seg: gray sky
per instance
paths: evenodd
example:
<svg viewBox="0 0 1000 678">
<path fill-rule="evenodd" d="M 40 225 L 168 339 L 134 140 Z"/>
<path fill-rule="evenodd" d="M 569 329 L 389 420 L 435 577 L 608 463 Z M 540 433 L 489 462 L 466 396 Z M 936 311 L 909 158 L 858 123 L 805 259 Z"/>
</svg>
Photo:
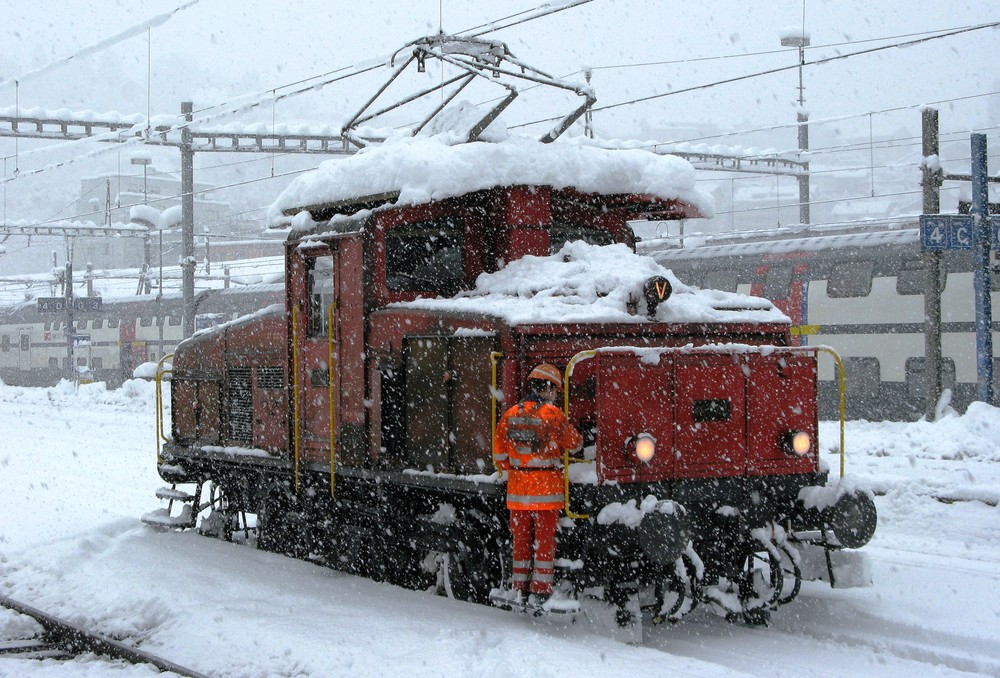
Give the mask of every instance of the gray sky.
<svg viewBox="0 0 1000 678">
<path fill-rule="evenodd" d="M 516 56 L 553 74 L 579 78 L 582 66 L 591 66 L 597 96 L 596 129 L 605 136 L 670 141 L 698 139 L 703 143 L 794 148 L 796 130 L 714 137 L 690 130 L 695 125 L 722 131 L 747 131 L 793 123 L 797 109 L 797 72 L 793 70 L 602 111 L 602 107 L 798 63 L 796 50 L 779 46 L 782 28 L 802 26 L 802 0 L 685 2 L 657 0 L 595 0 L 589 4 L 489 35 L 506 41 Z M 538 6 L 536 0 L 511 0 L 503 10 L 495 3 L 448 0 L 382 0 L 378 3 L 238 0 L 201 0 L 149 31 L 80 57 L 19 87 L 19 107 L 145 114 L 148 93 L 152 115 L 177 113 L 182 99 L 194 100 L 196 110 L 387 55 L 414 38 L 444 30 L 452 33 Z M 1000 91 L 1000 30 L 990 29 L 804 68 L 806 109 L 811 114 L 813 139 L 852 139 L 919 133 L 919 104 L 941 101 L 942 131 L 990 130 L 995 148 L 1000 114 L 1000 95 L 976 96 Z M 34 5 L 2 0 L 0 77 L 10 79 L 67 56 L 177 7 L 179 1 L 123 0 L 86 3 L 44 0 Z M 812 41 L 806 61 L 877 47 L 933 32 L 1000 20 L 1000 8 L 989 2 L 807 0 L 804 25 Z M 230 120 L 241 123 L 280 121 L 336 125 L 371 93 L 371 85 L 352 80 Z M 121 159 L 103 158 L 68 169 L 54 169 L 48 179 L 26 179 L 8 183 L 5 199 L 10 206 L 57 181 L 75 191 L 79 176 L 103 173 Z M 55 161 L 44 154 L 17 158 L 21 171 Z M 0 108 L 15 105 L 14 87 L 0 84 Z M 0 153 L 14 155 L 13 141 L 1 139 Z M 22 140 L 19 153 L 39 146 Z M 162 163 L 177 162 L 173 154 L 164 156 Z"/>
</svg>

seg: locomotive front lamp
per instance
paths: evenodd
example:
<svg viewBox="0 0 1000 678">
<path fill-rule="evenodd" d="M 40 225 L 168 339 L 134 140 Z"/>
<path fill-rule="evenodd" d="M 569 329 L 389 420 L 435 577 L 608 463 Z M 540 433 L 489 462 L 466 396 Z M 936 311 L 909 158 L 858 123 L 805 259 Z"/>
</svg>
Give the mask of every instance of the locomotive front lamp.
<svg viewBox="0 0 1000 678">
<path fill-rule="evenodd" d="M 807 432 L 801 431 L 787 432 L 783 437 L 782 444 L 783 451 L 790 456 L 794 456 L 799 457 L 804 456 L 812 449 L 812 441 L 811 437 Z"/>
<path fill-rule="evenodd" d="M 655 455 L 656 451 L 656 441 L 654 437 L 647 433 L 641 433 L 634 438 L 634 448 L 633 453 L 636 459 L 643 463 L 649 463 Z"/>
</svg>

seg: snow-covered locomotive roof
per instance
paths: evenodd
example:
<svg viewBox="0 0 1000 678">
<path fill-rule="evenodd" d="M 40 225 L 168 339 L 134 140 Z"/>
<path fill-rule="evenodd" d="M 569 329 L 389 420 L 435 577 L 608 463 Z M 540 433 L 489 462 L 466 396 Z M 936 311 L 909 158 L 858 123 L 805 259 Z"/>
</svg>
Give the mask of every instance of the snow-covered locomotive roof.
<svg viewBox="0 0 1000 678">
<path fill-rule="evenodd" d="M 789 319 L 766 299 L 715 290 L 696 290 L 679 281 L 671 272 L 648 257 L 637 255 L 624 244 L 601 246 L 576 241 L 568 243 L 558 252 L 549 256 L 526 256 L 510 263 L 499 271 L 480 275 L 474 289 L 460 293 L 452 298 L 435 298 L 395 303 L 392 307 L 482 314 L 500 317 L 509 324 L 582 323 L 648 323 L 642 304 L 644 283 L 653 276 L 663 276 L 670 280 L 674 295 L 657 307 L 655 321 L 668 323 L 771 322 L 789 323 Z M 628 309 L 637 302 L 641 303 L 636 314 Z"/>
<path fill-rule="evenodd" d="M 419 204 L 500 186 L 551 186 L 558 189 L 571 188 L 584 193 L 619 194 L 646 194 L 669 200 L 679 200 L 696 208 L 701 215 L 710 216 L 713 211 L 711 197 L 696 188 L 694 168 L 685 160 L 637 149 L 606 149 L 587 144 L 582 140 L 544 144 L 529 138 L 511 136 L 497 143 L 485 142 L 451 144 L 447 135 L 392 138 L 376 146 L 366 147 L 353 156 L 325 161 L 317 169 L 294 180 L 269 208 L 268 221 L 271 226 L 287 225 L 294 210 L 317 206 L 373 201 L 399 205 Z"/>
</svg>

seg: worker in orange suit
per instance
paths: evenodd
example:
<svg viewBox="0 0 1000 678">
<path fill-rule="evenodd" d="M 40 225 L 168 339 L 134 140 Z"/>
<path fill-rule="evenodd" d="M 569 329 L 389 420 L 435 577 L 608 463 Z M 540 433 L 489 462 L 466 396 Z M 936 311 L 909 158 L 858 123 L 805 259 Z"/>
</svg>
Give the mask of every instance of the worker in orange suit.
<svg viewBox="0 0 1000 678">
<path fill-rule="evenodd" d="M 553 587 L 556 531 L 560 512 L 564 504 L 562 457 L 563 450 L 579 450 L 582 444 L 582 436 L 570 423 L 560 407 L 555 404 L 562 392 L 563 384 L 560 371 L 552 364 L 540 364 L 528 375 L 527 394 L 521 402 L 506 411 L 496 429 L 494 443 L 494 460 L 498 468 L 508 471 L 507 498 L 513 542 L 512 588 L 516 596 L 532 595 L 528 602 L 541 605 L 552 595 Z"/>
</svg>

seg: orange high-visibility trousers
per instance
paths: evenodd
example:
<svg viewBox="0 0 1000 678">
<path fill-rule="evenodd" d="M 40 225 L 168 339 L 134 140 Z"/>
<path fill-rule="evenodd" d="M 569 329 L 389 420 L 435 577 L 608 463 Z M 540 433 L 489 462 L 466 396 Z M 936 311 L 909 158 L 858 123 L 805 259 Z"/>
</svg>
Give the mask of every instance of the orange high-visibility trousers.
<svg viewBox="0 0 1000 678">
<path fill-rule="evenodd" d="M 513 561 L 512 584 L 513 589 L 520 592 L 544 595 L 551 595 L 553 590 L 555 543 L 555 536 L 560 510 L 510 510 L 510 523 L 513 540 Z"/>
</svg>

